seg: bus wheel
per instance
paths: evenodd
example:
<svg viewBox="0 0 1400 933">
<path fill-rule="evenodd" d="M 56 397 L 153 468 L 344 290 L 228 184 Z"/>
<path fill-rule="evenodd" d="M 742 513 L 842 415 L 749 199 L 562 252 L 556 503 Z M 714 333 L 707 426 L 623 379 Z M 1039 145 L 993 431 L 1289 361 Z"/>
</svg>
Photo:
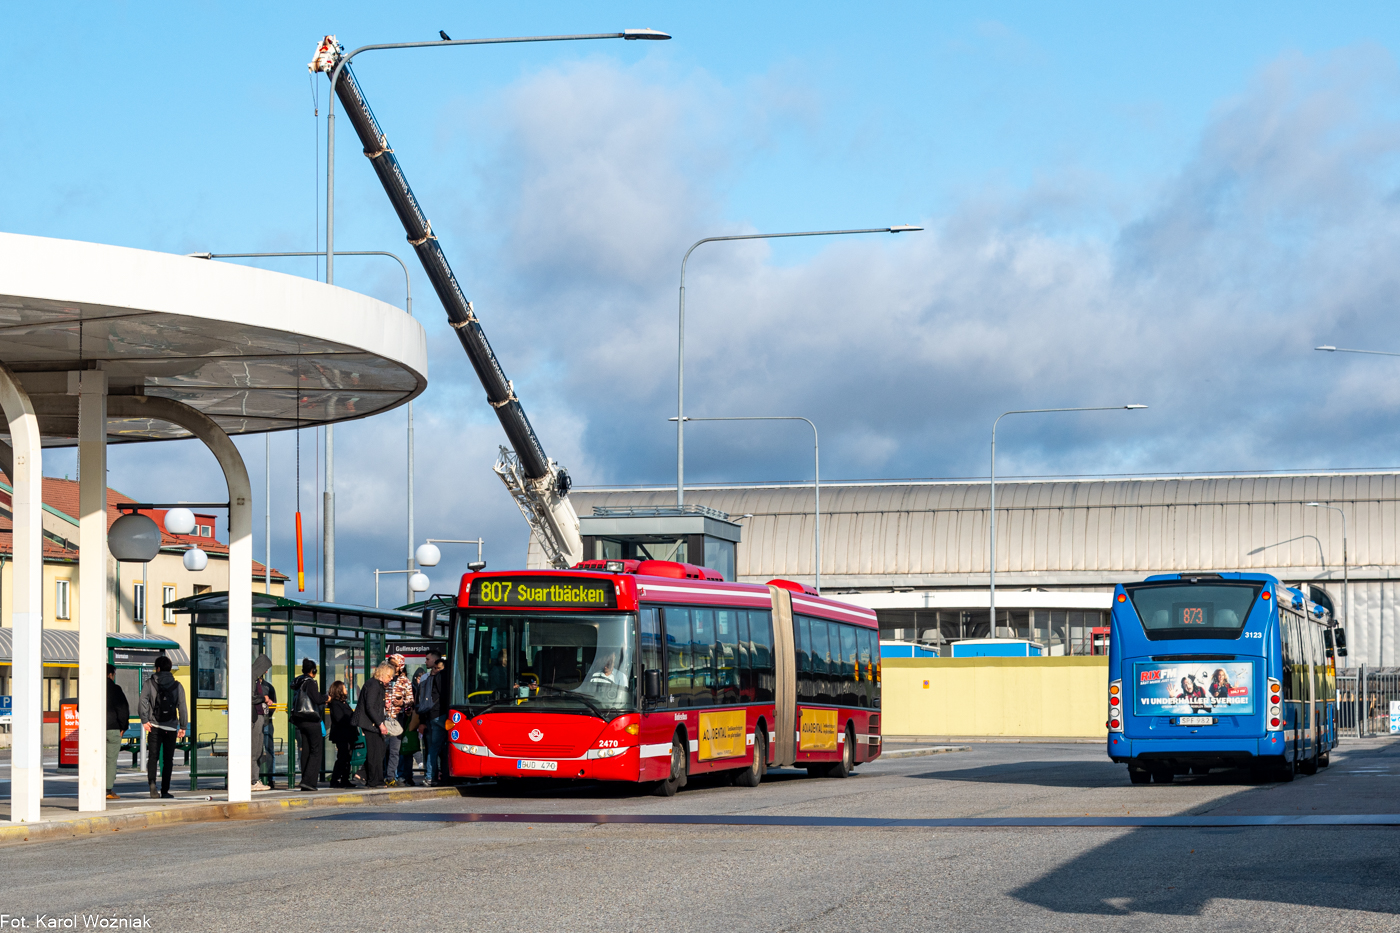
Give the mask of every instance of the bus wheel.
<svg viewBox="0 0 1400 933">
<path fill-rule="evenodd" d="M 1319 756 L 1317 763 L 1320 768 L 1327 768 L 1330 764 L 1330 753 L 1325 752 Z"/>
<path fill-rule="evenodd" d="M 1135 768 L 1130 766 L 1128 770 L 1131 783 L 1137 785 L 1150 783 L 1151 779 L 1151 772 L 1142 768 Z"/>
<path fill-rule="evenodd" d="M 752 787 L 758 787 L 766 771 L 766 738 L 760 730 L 755 736 L 753 748 L 753 760 L 751 765 L 738 773 L 734 782 L 737 786 Z"/>
<path fill-rule="evenodd" d="M 1319 764 L 1318 757 L 1314 756 L 1313 758 L 1307 759 L 1299 763 L 1299 770 L 1306 775 L 1314 775 L 1318 772 Z"/>
<path fill-rule="evenodd" d="M 837 764 L 830 766 L 827 776 L 834 778 L 848 778 L 855 770 L 855 746 L 853 730 L 848 723 L 841 759 Z"/>
<path fill-rule="evenodd" d="M 1174 771 L 1168 766 L 1156 769 L 1151 772 L 1152 780 L 1156 783 L 1163 784 L 1174 782 Z"/>
<path fill-rule="evenodd" d="M 659 782 L 655 788 L 654 793 L 659 796 L 672 797 L 686 782 L 688 767 L 688 751 L 678 734 L 673 740 L 671 751 L 671 766 L 668 778 Z"/>
<path fill-rule="evenodd" d="M 1289 760 L 1285 757 L 1273 772 L 1273 780 L 1285 783 L 1294 781 L 1296 767 L 1296 762 Z"/>
</svg>

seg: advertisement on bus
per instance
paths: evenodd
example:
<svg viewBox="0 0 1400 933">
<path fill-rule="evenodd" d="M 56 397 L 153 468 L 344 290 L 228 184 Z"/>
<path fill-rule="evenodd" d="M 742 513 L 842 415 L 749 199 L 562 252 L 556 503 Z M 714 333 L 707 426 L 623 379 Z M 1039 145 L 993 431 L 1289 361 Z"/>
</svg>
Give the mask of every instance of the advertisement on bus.
<svg viewBox="0 0 1400 933">
<path fill-rule="evenodd" d="M 1255 713 L 1254 661 L 1192 661 L 1165 663 L 1136 663 L 1134 676 L 1135 696 L 1134 712 L 1138 715 L 1168 716 L 1206 714 L 1225 715 L 1250 715 Z"/>
</svg>

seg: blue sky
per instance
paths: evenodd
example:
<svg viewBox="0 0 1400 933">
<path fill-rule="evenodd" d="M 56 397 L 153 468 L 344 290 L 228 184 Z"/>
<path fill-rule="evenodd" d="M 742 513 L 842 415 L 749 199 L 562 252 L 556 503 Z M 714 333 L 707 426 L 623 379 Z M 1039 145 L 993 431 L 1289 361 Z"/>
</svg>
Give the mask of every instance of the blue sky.
<svg viewBox="0 0 1400 933">
<path fill-rule="evenodd" d="M 3 7 L 3 230 L 168 251 L 314 249 L 322 232 L 326 82 L 310 82 L 304 66 L 325 31 L 352 47 L 366 42 L 605 31 L 645 25 L 674 33 L 671 43 L 604 42 L 366 54 L 355 69 L 548 449 L 584 484 L 673 481 L 675 287 L 681 253 L 701 235 L 918 222 L 925 234 L 705 247 L 691 264 L 688 408 L 693 415 L 787 413 L 812 416 L 823 429 L 824 475 L 834 479 L 984 474 L 990 421 L 1005 408 L 1145 402 L 1149 412 L 1021 420 L 999 437 L 999 474 L 1146 472 L 1393 466 L 1398 388 L 1384 359 L 1312 353 L 1318 343 L 1400 350 L 1395 316 L 1400 12 L 1391 4 L 778 4 L 412 4 L 53 4 Z M 489 469 L 500 432 L 421 274 L 417 314 L 429 328 L 432 385 L 419 404 L 419 537 L 485 537 L 494 568 L 523 562 L 524 525 Z M 372 599 L 372 573 L 404 559 L 401 414 L 344 427 L 338 434 L 339 597 Z M 687 473 L 696 481 L 807 479 L 807 446 L 795 429 L 710 425 L 691 429 Z M 212 461 L 192 444 L 113 450 L 111 484 L 139 498 L 214 494 Z M 408 252 L 385 197 L 341 127 L 337 247 Z M 274 438 L 274 564 L 290 569 L 293 439 Z M 338 262 L 336 282 L 400 303 L 400 273 L 380 259 Z M 315 443 L 303 436 L 302 509 L 313 512 Z M 449 587 L 466 554 L 446 560 L 434 584 Z M 259 473 L 262 439 L 240 444 Z M 315 276 L 310 260 L 268 266 Z M 45 471 L 63 475 L 72 460 L 55 454 Z"/>
</svg>

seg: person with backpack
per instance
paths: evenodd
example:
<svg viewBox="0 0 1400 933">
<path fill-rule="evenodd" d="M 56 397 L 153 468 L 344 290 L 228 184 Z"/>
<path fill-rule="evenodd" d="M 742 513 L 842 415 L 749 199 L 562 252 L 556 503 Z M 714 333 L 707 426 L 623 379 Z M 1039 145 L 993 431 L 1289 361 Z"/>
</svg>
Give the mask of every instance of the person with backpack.
<svg viewBox="0 0 1400 933">
<path fill-rule="evenodd" d="M 139 703 L 139 715 L 143 728 L 147 734 L 148 750 L 147 768 L 149 791 L 152 798 L 172 798 L 169 788 L 175 748 L 178 740 L 184 738 L 187 721 L 187 709 L 184 687 L 173 677 L 171 660 L 164 654 L 155 659 L 155 674 L 144 686 Z M 157 766 L 160 762 L 160 790 L 157 794 Z"/>
<path fill-rule="evenodd" d="M 324 712 L 327 701 L 326 695 L 319 690 L 317 678 L 317 664 L 308 658 L 302 661 L 302 674 L 292 683 L 292 705 L 290 718 L 297 732 L 297 740 L 300 747 L 300 777 L 299 791 L 317 792 L 322 768 L 324 741 L 323 732 Z"/>
<path fill-rule="evenodd" d="M 129 703 L 123 690 L 115 681 L 116 667 L 109 663 L 107 667 L 107 712 L 106 735 L 107 741 L 106 800 L 121 799 L 115 792 L 115 782 L 118 762 L 123 735 L 129 726 L 130 714 Z"/>
</svg>

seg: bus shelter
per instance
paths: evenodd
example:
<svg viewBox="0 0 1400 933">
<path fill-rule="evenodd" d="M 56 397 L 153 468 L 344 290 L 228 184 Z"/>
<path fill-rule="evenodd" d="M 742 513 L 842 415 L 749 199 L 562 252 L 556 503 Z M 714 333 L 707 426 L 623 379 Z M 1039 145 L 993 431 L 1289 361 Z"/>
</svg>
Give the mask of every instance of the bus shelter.
<svg viewBox="0 0 1400 933">
<path fill-rule="evenodd" d="M 296 733 L 288 718 L 292 697 L 291 683 L 300 675 L 303 658 L 317 663 L 319 688 L 324 692 L 337 680 L 345 683 L 352 707 L 372 670 L 399 646 L 446 645 L 450 600 L 429 600 L 401 610 L 301 600 L 283 596 L 253 593 L 252 655 L 266 654 L 273 663 L 265 679 L 277 694 L 272 714 L 275 747 L 285 748 L 285 778 L 288 787 L 297 783 Z M 197 789 L 200 778 L 228 778 L 228 724 L 230 715 L 251 716 L 251 693 L 242 688 L 230 694 L 228 672 L 228 592 L 213 592 L 188 597 L 165 604 L 178 616 L 188 616 L 190 654 L 193 664 L 189 730 L 199 750 L 190 762 L 190 789 Z M 323 774 L 330 770 L 323 754 Z"/>
</svg>

